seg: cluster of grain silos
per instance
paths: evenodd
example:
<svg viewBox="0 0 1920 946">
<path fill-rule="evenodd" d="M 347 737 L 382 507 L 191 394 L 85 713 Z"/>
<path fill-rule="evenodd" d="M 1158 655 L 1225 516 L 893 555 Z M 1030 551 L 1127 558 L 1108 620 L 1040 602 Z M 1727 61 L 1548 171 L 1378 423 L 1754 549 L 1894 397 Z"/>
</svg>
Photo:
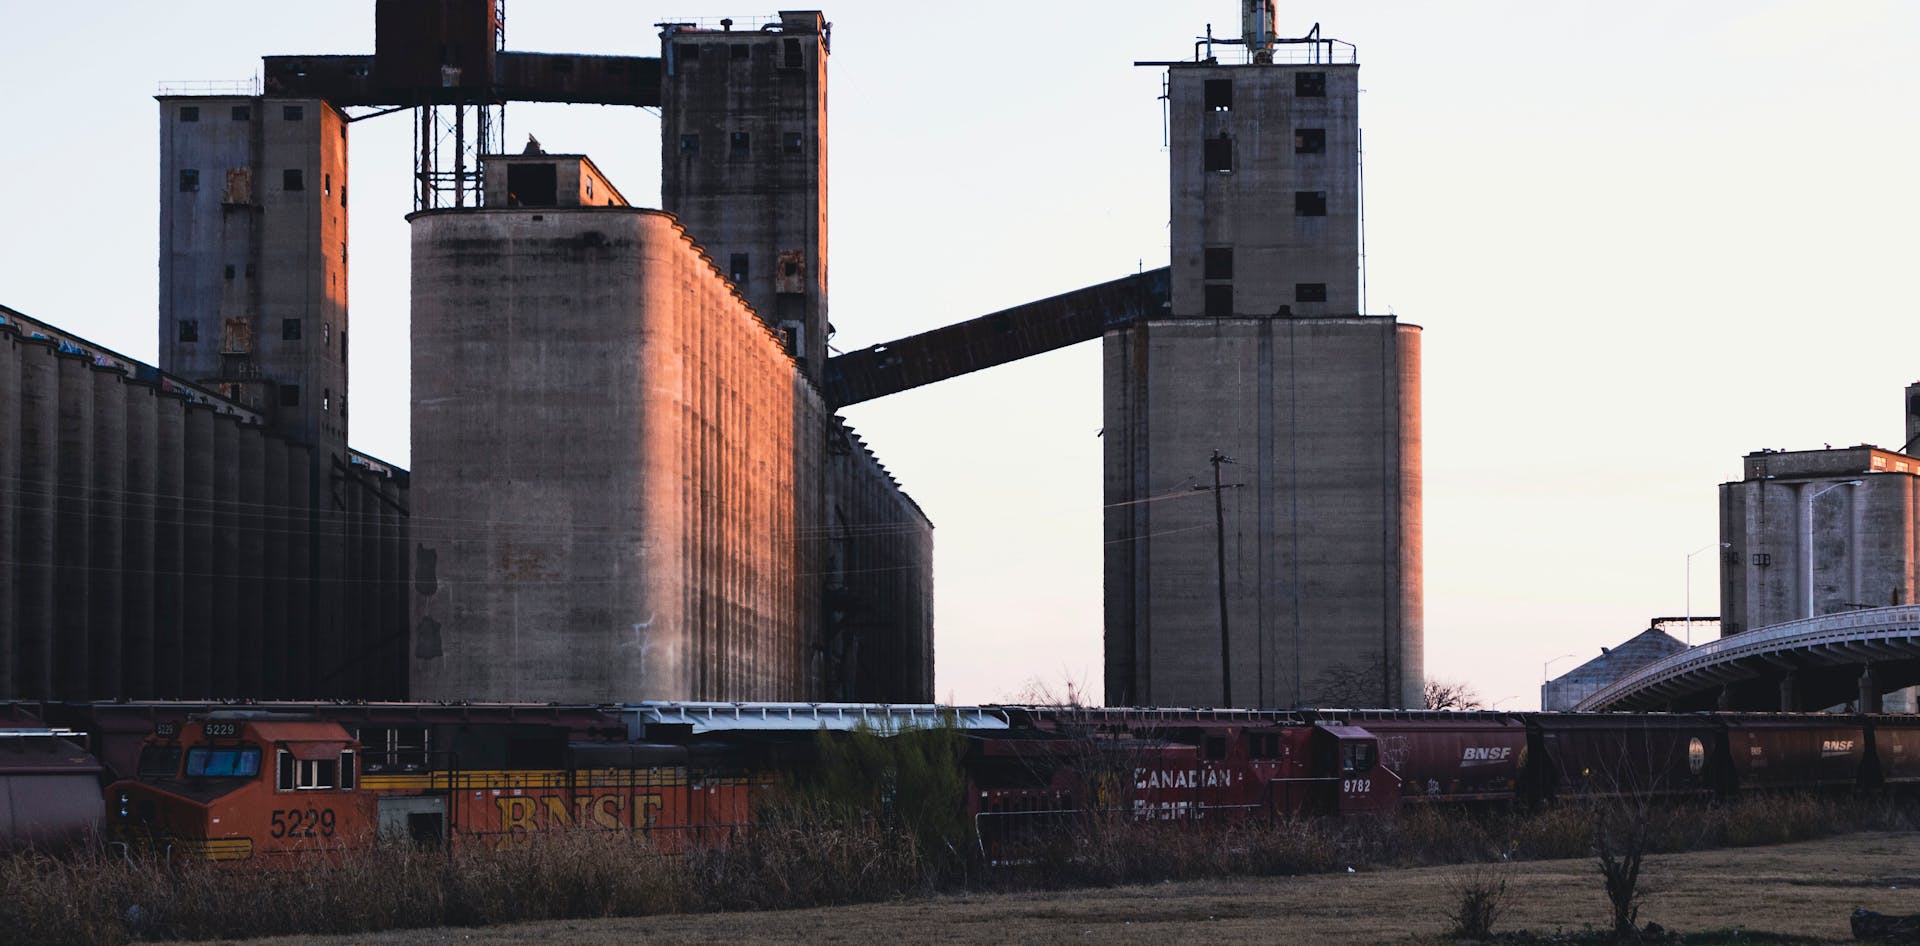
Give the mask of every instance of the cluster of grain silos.
<svg viewBox="0 0 1920 946">
<path fill-rule="evenodd" d="M 669 213 L 621 206 L 585 206 L 567 197 L 548 205 L 427 211 L 413 216 L 413 290 L 415 541 L 433 566 L 416 580 L 413 677 L 416 697 L 521 700 L 720 699 L 816 699 L 925 700 L 931 695 L 931 535 L 926 519 L 832 412 L 775 335 Z M 491 161 L 489 175 L 532 165 L 591 168 L 580 155 Z"/>
<path fill-rule="evenodd" d="M 0 697 L 22 699 L 325 697 L 389 697 L 404 694 L 401 660 L 405 477 L 361 457 L 316 475 L 310 449 L 269 433 L 260 417 L 210 392 L 9 310 L 0 309 L 0 612 Z"/>
</svg>

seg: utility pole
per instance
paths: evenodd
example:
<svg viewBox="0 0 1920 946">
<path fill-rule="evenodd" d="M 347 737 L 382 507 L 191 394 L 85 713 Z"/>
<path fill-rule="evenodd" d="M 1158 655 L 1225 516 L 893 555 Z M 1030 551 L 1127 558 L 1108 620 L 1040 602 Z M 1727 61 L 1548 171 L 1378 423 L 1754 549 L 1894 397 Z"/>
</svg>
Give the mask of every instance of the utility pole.
<svg viewBox="0 0 1920 946">
<path fill-rule="evenodd" d="M 1219 614 L 1222 681 L 1222 707 L 1232 707 L 1229 619 L 1227 605 L 1224 548 L 1224 516 L 1222 491 L 1227 488 L 1237 488 L 1245 484 L 1221 484 L 1221 464 L 1238 462 L 1215 449 L 1209 460 L 1213 468 L 1213 491 L 1215 503 L 1216 533 L 1217 585 Z M 1204 486 L 1196 486 L 1196 490 L 1209 489 Z"/>
</svg>

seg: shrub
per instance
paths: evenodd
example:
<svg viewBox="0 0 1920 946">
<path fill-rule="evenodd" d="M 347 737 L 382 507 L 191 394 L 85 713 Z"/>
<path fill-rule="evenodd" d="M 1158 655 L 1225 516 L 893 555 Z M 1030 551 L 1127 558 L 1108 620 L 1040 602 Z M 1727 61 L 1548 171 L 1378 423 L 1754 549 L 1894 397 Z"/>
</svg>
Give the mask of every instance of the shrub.
<svg viewBox="0 0 1920 946">
<path fill-rule="evenodd" d="M 1506 869 L 1479 865 L 1456 876 L 1449 889 L 1458 903 L 1448 917 L 1453 926 L 1449 933 L 1456 938 L 1479 940 L 1488 939 L 1492 934 L 1492 928 L 1505 910 L 1508 884 Z"/>
</svg>

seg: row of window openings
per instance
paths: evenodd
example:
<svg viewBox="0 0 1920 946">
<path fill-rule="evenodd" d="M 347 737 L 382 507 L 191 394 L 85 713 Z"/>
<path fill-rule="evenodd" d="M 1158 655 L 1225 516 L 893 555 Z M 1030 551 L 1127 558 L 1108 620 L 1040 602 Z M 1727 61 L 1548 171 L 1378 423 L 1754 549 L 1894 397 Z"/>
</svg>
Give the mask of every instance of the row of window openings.
<svg viewBox="0 0 1920 946">
<path fill-rule="evenodd" d="M 1203 315 L 1209 318 L 1228 318 L 1236 316 L 1232 283 L 1208 283 L 1203 288 Z M 1295 303 L 1326 302 L 1327 288 L 1325 283 L 1301 283 L 1295 285 Z"/>
<path fill-rule="evenodd" d="M 296 122 L 304 120 L 304 107 L 299 105 L 287 105 L 282 107 L 283 120 Z M 180 122 L 196 123 L 200 121 L 200 108 L 196 106 L 182 106 L 178 112 Z M 251 121 L 251 106 L 232 106 L 230 114 L 233 121 Z M 339 136 L 343 142 L 346 138 L 346 125 L 342 122 L 338 127 Z"/>
<path fill-rule="evenodd" d="M 727 278 L 738 286 L 744 286 L 750 274 L 750 255 L 743 253 L 730 254 Z M 787 279 L 797 279 L 801 274 L 801 264 L 793 260 L 784 260 L 781 265 L 781 275 Z"/>
<path fill-rule="evenodd" d="M 177 321 L 177 341 L 184 343 L 195 343 L 199 341 L 199 319 L 182 319 Z M 282 341 L 301 341 L 303 337 L 303 320 L 298 318 L 284 318 L 282 322 Z M 341 334 L 341 344 L 340 353 L 343 366 L 347 363 L 347 333 L 344 329 Z M 323 323 L 322 347 L 331 345 L 331 323 Z M 250 275 L 253 267 L 249 266 L 248 271 Z M 228 267 L 230 276 L 233 267 Z"/>
<path fill-rule="evenodd" d="M 282 173 L 282 191 L 299 192 L 305 190 L 304 173 L 302 169 L 284 169 Z M 194 168 L 185 168 L 179 170 L 178 181 L 178 189 L 183 192 L 198 192 L 200 185 L 200 171 Z M 332 195 L 331 174 L 323 174 L 323 195 L 328 196 Z M 347 207 L 347 187 L 343 185 L 340 196 L 340 206 Z"/>
<path fill-rule="evenodd" d="M 751 155 L 751 138 L 749 132 L 731 132 L 729 136 L 729 159 L 734 160 L 747 160 Z M 800 132 L 784 132 L 782 138 L 782 153 L 788 155 L 800 155 L 804 153 L 804 135 Z M 681 134 L 679 145 L 679 152 L 684 155 L 697 155 L 700 151 L 700 134 Z"/>
<path fill-rule="evenodd" d="M 288 121 L 304 121 L 304 107 L 299 105 L 287 105 L 282 107 L 282 119 Z M 196 106 L 182 106 L 179 111 L 179 121 L 184 122 L 200 122 L 200 108 Z M 230 115 L 232 121 L 251 121 L 251 107 L 246 105 L 231 106 Z"/>
<path fill-rule="evenodd" d="M 1231 79 L 1205 79 L 1203 89 L 1203 103 L 1208 110 L 1230 110 L 1233 106 L 1233 83 Z M 1296 97 L 1326 97 L 1326 73 L 1303 71 L 1294 73 L 1294 93 Z"/>
<path fill-rule="evenodd" d="M 1208 247 L 1203 250 L 1203 278 L 1209 282 L 1204 287 L 1204 314 L 1209 317 L 1231 317 L 1234 313 L 1234 302 L 1231 281 L 1234 274 L 1234 252 L 1232 247 Z M 1323 283 L 1297 283 L 1294 288 L 1294 302 L 1323 302 L 1327 301 L 1327 285 Z"/>
<path fill-rule="evenodd" d="M 801 41 L 797 38 L 784 38 L 781 44 L 781 68 L 796 69 L 804 67 L 804 55 Z M 677 43 L 675 47 L 675 56 L 680 63 L 701 62 L 703 45 L 691 43 Z M 733 61 L 742 61 L 750 59 L 752 52 L 752 43 L 729 43 L 729 59 Z"/>
<path fill-rule="evenodd" d="M 1203 170 L 1229 172 L 1234 169 L 1233 150 L 1234 138 L 1223 133 L 1215 137 L 1203 139 Z M 1314 128 L 1295 129 L 1294 140 L 1294 153 L 1299 154 L 1320 154 L 1326 151 L 1326 134 L 1324 129 Z"/>
</svg>

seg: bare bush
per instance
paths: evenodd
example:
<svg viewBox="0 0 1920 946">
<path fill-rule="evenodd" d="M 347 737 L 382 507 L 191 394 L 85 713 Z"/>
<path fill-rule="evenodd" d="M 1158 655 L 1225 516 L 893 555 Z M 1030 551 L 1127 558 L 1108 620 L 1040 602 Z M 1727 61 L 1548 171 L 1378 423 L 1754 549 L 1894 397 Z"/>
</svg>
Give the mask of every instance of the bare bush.
<svg viewBox="0 0 1920 946">
<path fill-rule="evenodd" d="M 1483 940 L 1491 937 L 1493 927 L 1505 910 L 1508 890 L 1508 873 L 1505 868 L 1487 865 L 1476 865 L 1456 875 L 1448 890 L 1458 903 L 1448 917 L 1452 924 L 1451 935 L 1460 939 Z"/>
<path fill-rule="evenodd" d="M 1593 851 L 1611 908 L 1615 936 L 1624 938 L 1635 935 L 1637 918 L 1647 892 L 1643 884 L 1644 860 L 1653 838 L 1652 821 L 1645 797 L 1624 796 L 1614 800 L 1597 801 L 1592 804 L 1593 824 Z"/>
</svg>

